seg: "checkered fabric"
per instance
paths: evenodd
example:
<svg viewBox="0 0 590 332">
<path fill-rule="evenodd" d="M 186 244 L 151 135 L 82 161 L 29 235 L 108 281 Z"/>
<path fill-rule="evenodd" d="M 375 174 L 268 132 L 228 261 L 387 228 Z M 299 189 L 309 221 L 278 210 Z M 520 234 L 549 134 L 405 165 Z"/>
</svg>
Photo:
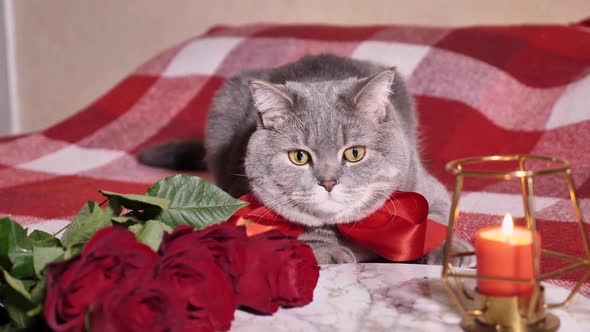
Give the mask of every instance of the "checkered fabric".
<svg viewBox="0 0 590 332">
<path fill-rule="evenodd" d="M 248 68 L 277 66 L 296 60 L 305 54 L 328 53 L 380 62 L 397 68 L 406 78 L 410 91 L 415 95 L 420 121 L 421 144 L 427 168 L 452 191 L 454 178 L 443 169 L 449 160 L 471 156 L 520 153 L 558 156 L 571 162 L 583 214 L 590 218 L 590 42 L 590 21 L 577 24 L 564 25 L 440 28 L 401 26 L 342 27 L 321 25 L 252 25 L 235 27 L 219 26 L 202 35 L 163 52 L 141 66 L 106 94 L 72 117 L 46 130 L 21 136 L 0 138 L 0 215 L 10 215 L 24 226 L 52 231 L 59 229 L 89 200 L 102 200 L 99 189 L 128 193 L 142 193 L 155 181 L 174 172 L 138 165 L 135 154 L 144 147 L 173 139 L 202 138 L 208 110 L 215 92 L 226 78 Z M 487 225 L 498 224 L 507 210 L 518 218 L 523 216 L 519 183 L 503 181 L 468 181 L 460 204 L 461 214 L 457 232 L 460 237 L 471 240 L 476 230 Z M 535 189 L 538 223 L 545 247 L 582 256 L 580 231 L 576 225 L 563 175 L 535 181 Z M 543 260 L 544 268 L 559 266 L 558 262 Z M 571 286 L 574 275 L 559 281 L 562 285 Z M 589 287 L 584 287 L 585 294 L 590 294 Z M 209 174 L 196 174 L 209 179 Z"/>
</svg>

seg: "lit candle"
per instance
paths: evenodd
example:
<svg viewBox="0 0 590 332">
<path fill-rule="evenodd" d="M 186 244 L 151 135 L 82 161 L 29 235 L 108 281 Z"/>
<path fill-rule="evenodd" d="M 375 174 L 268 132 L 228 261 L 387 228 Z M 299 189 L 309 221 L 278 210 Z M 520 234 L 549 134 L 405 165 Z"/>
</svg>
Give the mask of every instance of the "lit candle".
<svg viewBox="0 0 590 332">
<path fill-rule="evenodd" d="M 477 273 L 481 276 L 498 277 L 520 279 L 534 279 L 532 240 L 532 234 L 530 230 L 521 226 L 514 226 L 511 214 L 506 214 L 503 221 L 502 226 L 493 226 L 482 229 L 475 236 L 475 246 L 477 261 Z M 527 295 L 533 292 L 534 284 L 529 283 L 487 280 L 478 280 L 477 287 L 479 292 L 486 295 L 499 296 L 508 296 Z M 540 255 L 540 238 L 537 232 L 537 251 Z"/>
</svg>

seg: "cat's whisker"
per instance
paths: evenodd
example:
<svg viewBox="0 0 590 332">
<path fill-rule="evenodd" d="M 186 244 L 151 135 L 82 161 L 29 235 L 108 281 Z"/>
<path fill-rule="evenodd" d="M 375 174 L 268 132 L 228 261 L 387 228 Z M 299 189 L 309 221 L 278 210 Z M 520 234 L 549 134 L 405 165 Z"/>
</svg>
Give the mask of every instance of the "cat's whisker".
<svg viewBox="0 0 590 332">
<path fill-rule="evenodd" d="M 247 177 L 247 176 L 246 174 L 238 173 L 230 173 L 234 176 L 243 177 Z"/>
<path fill-rule="evenodd" d="M 396 207 L 393 201 L 398 199 L 394 197 L 392 199 L 391 194 L 388 195 L 380 191 L 375 191 L 375 194 L 385 197 L 386 197 L 386 202 L 383 206 L 387 209 L 391 216 L 390 220 L 387 222 L 392 223 L 397 215 L 397 211 Z M 386 203 L 388 202 L 391 202 L 394 209 L 393 212 L 390 208 Z"/>
<path fill-rule="evenodd" d="M 275 212 L 280 211 L 281 210 L 276 208 L 280 206 L 280 204 L 276 204 L 272 205 L 273 204 L 266 206 L 269 208 L 260 216 L 259 216 L 257 220 L 261 220 L 265 218 L 266 216 L 274 211 Z M 273 224 L 279 219 L 279 215 L 275 213 L 273 214 L 275 214 L 272 221 L 270 222 Z"/>
</svg>

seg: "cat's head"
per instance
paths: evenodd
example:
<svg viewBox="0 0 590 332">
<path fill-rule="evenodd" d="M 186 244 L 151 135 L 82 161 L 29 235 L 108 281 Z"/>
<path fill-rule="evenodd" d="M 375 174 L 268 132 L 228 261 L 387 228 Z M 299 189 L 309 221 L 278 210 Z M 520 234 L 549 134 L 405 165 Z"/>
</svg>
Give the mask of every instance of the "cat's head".
<svg viewBox="0 0 590 332">
<path fill-rule="evenodd" d="M 411 155 L 410 143 L 402 127 L 401 117 L 390 101 L 391 89 L 395 75 L 395 70 L 387 70 L 368 78 L 306 83 L 287 82 L 283 86 L 260 81 L 249 82 L 254 107 L 259 115 L 258 129 L 251 136 L 246 154 L 245 167 L 252 193 L 267 206 L 289 220 L 311 226 L 349 222 L 362 219 L 382 206 L 392 192 L 401 188 L 408 178 Z"/>
</svg>

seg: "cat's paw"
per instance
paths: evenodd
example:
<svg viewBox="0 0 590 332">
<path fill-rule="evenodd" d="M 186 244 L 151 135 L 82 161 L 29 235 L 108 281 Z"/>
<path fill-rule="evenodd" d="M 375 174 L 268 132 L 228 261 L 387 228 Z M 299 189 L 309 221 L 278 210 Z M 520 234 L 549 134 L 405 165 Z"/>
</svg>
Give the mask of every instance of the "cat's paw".
<svg viewBox="0 0 590 332">
<path fill-rule="evenodd" d="M 318 246 L 312 246 L 313 251 L 319 264 L 334 264 L 353 263 L 357 263 L 354 253 L 349 249 L 343 246 L 337 245 L 324 245 Z"/>
<path fill-rule="evenodd" d="M 443 243 L 426 256 L 426 263 L 432 265 L 442 265 L 444 256 L 444 243 Z M 469 256 L 455 257 L 451 259 L 451 262 L 454 267 L 465 268 L 471 268 L 475 267 L 476 263 L 475 256 L 471 255 Z M 451 253 L 462 252 L 469 252 L 474 250 L 473 246 L 469 243 L 461 239 L 454 238 L 452 242 Z"/>
</svg>

